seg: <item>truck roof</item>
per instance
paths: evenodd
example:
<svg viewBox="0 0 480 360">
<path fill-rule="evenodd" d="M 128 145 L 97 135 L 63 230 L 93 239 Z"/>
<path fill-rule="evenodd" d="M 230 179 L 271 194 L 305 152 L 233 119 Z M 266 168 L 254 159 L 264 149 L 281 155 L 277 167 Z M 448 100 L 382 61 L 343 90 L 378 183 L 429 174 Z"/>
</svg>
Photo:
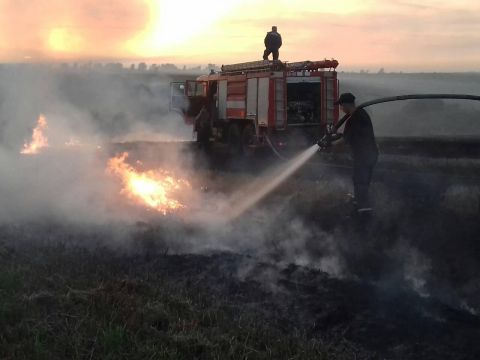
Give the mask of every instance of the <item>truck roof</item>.
<svg viewBox="0 0 480 360">
<path fill-rule="evenodd" d="M 334 70 L 338 67 L 339 63 L 337 60 L 333 59 L 329 60 L 325 59 L 326 60 L 314 61 L 288 62 L 284 62 L 276 60 L 272 61 L 268 60 L 254 61 L 234 64 L 226 65 L 222 65 L 220 72 L 208 75 L 202 75 L 197 79 L 202 81 L 214 80 L 227 75 L 231 76 L 236 75 L 242 75 L 254 73 L 271 72 L 283 71 L 292 72 L 306 71 L 308 72 L 328 69 L 329 71 Z"/>
</svg>

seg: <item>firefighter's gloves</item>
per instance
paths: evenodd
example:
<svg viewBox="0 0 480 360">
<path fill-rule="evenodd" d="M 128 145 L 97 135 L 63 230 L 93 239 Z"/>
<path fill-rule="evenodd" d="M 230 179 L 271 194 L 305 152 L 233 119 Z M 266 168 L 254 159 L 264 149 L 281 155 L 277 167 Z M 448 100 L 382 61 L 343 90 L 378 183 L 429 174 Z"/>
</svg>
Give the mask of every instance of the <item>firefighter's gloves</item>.
<svg viewBox="0 0 480 360">
<path fill-rule="evenodd" d="M 333 124 L 332 123 L 328 123 L 327 125 L 326 123 L 325 134 L 327 135 L 331 135 L 336 133 L 336 131 Z"/>
<path fill-rule="evenodd" d="M 342 138 L 342 134 L 334 133 L 326 133 L 317 143 L 317 145 L 323 150 L 327 149 L 331 147 L 333 143 Z"/>
<path fill-rule="evenodd" d="M 317 144 L 320 148 L 322 150 L 328 149 L 331 145 L 330 137 L 327 135 L 324 136 L 324 137 L 317 142 Z"/>
</svg>

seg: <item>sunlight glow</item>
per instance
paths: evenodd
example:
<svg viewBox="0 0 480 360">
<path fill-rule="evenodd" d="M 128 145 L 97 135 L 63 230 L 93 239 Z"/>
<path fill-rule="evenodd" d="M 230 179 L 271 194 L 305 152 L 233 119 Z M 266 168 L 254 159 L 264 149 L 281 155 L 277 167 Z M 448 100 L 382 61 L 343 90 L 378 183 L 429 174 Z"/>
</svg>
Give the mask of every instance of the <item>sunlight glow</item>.
<svg viewBox="0 0 480 360">
<path fill-rule="evenodd" d="M 130 52 L 142 56 L 148 56 L 157 55 L 161 52 L 170 50 L 173 47 L 184 44 L 191 38 L 196 36 L 213 23 L 224 16 L 240 2 L 240 0 L 232 0 L 228 1 L 220 0 L 207 0 L 201 1 L 193 0 L 145 0 L 149 8 L 150 16 L 150 20 L 145 29 L 135 38 L 127 42 L 126 49 Z"/>
<path fill-rule="evenodd" d="M 51 51 L 63 53 L 67 53 L 78 52 L 82 51 L 82 39 L 71 31 L 65 28 L 54 28 L 49 32 L 48 39 L 48 46 Z"/>
</svg>

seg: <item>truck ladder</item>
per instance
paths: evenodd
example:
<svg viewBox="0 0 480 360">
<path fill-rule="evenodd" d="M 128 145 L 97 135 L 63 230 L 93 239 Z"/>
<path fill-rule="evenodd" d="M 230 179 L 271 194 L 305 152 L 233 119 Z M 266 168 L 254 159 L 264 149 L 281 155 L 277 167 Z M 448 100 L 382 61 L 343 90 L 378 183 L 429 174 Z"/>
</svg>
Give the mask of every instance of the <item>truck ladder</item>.
<svg viewBox="0 0 480 360">
<path fill-rule="evenodd" d="M 225 75 L 239 74 L 247 72 L 252 72 L 285 71 L 313 71 L 321 69 L 336 69 L 339 64 L 337 60 L 325 60 L 318 61 L 306 61 L 289 63 L 276 60 L 277 61 L 271 61 L 267 60 L 248 62 L 229 65 L 222 65 L 222 74 Z"/>
<path fill-rule="evenodd" d="M 257 61 L 241 63 L 229 65 L 222 65 L 221 69 L 223 74 L 231 74 L 247 72 L 256 71 L 256 72 L 275 71 L 280 71 L 284 69 L 284 64 L 280 61 L 275 61 L 263 60 L 261 61 Z"/>
</svg>

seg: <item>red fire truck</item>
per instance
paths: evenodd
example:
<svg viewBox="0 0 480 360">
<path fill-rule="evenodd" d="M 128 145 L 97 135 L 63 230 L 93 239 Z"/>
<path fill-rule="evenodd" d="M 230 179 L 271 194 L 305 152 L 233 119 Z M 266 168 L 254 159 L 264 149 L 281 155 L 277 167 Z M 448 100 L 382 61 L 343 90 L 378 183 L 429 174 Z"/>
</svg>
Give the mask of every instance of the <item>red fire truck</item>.
<svg viewBox="0 0 480 360">
<path fill-rule="evenodd" d="M 295 133 L 311 134 L 312 139 L 318 139 L 326 124 L 335 123 L 339 116 L 339 109 L 333 103 L 338 97 L 339 87 L 336 70 L 338 64 L 337 60 L 308 61 L 289 63 L 265 60 L 222 66 L 221 71 L 201 76 L 195 80 L 184 83 L 172 83 L 172 95 L 171 108 L 182 111 L 188 124 L 192 124 L 203 107 L 209 115 L 209 127 L 210 141 L 227 144 L 232 153 L 250 153 L 256 148 L 268 145 L 278 147 L 286 146 Z"/>
</svg>

